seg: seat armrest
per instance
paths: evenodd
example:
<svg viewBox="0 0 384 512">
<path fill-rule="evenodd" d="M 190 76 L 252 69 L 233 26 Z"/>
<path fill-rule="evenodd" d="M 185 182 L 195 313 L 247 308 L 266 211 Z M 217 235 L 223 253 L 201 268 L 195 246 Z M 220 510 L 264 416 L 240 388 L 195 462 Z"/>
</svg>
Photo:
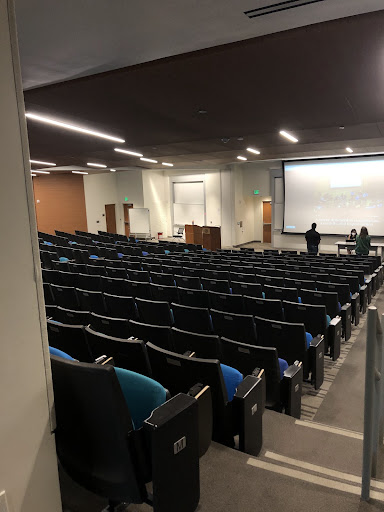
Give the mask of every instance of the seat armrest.
<svg viewBox="0 0 384 512">
<path fill-rule="evenodd" d="M 248 375 L 239 385 L 233 400 L 233 411 L 235 422 L 238 428 L 239 436 L 239 450 L 255 456 L 259 454 L 262 447 L 262 426 L 263 404 L 263 379 L 254 376 Z"/>
<path fill-rule="evenodd" d="M 193 396 L 197 400 L 198 406 L 199 436 L 199 457 L 203 456 L 209 448 L 212 439 L 213 425 L 212 400 L 210 387 L 198 384 L 189 390 L 188 395 Z"/>
<path fill-rule="evenodd" d="M 103 355 L 95 359 L 95 363 L 100 365 L 104 365 L 108 364 L 114 366 L 115 366 L 114 358 L 106 355 Z"/>
<path fill-rule="evenodd" d="M 328 336 L 330 351 L 331 358 L 335 361 L 339 357 L 341 348 L 342 321 L 340 316 L 336 316 L 336 317 L 332 319 L 328 327 Z"/>
<path fill-rule="evenodd" d="M 143 427 L 150 451 L 153 488 L 153 510 L 172 512 L 180 512 L 181 507 L 183 511 L 190 512 L 195 511 L 198 505 L 200 496 L 199 467 L 198 402 L 194 397 L 180 393 L 153 411 L 150 417 L 144 421 Z"/>
<path fill-rule="evenodd" d="M 301 362 L 295 360 L 295 363 L 289 366 L 284 372 L 283 380 L 281 384 L 282 388 L 282 402 L 286 414 L 294 417 L 300 419 L 301 415 L 301 399 L 303 376 L 303 366 Z"/>
</svg>

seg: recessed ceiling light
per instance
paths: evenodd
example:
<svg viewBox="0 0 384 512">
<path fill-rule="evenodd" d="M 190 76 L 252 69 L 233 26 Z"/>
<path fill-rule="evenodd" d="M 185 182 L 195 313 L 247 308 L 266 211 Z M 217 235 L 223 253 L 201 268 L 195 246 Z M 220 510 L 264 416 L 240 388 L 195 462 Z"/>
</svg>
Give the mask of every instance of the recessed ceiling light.
<svg viewBox="0 0 384 512">
<path fill-rule="evenodd" d="M 298 142 L 298 139 L 292 135 L 287 132 L 283 130 L 282 130 L 278 133 L 284 137 L 291 141 L 292 142 Z"/>
<path fill-rule="evenodd" d="M 112 172 L 116 172 L 116 169 L 112 169 L 111 167 L 110 171 Z"/>
<path fill-rule="evenodd" d="M 237 159 L 245 161 L 247 160 L 247 158 L 242 156 L 237 156 Z"/>
<path fill-rule="evenodd" d="M 87 163 L 88 166 L 102 168 L 107 168 L 107 166 L 103 164 L 93 163 Z"/>
<path fill-rule="evenodd" d="M 134 156 L 141 157 L 144 156 L 140 153 L 128 150 L 118 148 L 114 148 L 115 151 L 131 155 Z"/>
<path fill-rule="evenodd" d="M 158 161 L 152 159 L 146 158 L 142 158 L 144 157 L 140 158 L 140 160 L 152 163 L 158 163 Z"/>
<path fill-rule="evenodd" d="M 162 165 L 167 166 L 169 166 L 171 167 L 175 164 L 165 162 L 163 162 Z"/>
<path fill-rule="evenodd" d="M 73 170 L 70 172 L 77 174 L 89 175 L 88 174 L 88 172 L 83 171 L 79 171 Z"/>
<path fill-rule="evenodd" d="M 261 152 L 257 150 L 252 148 L 246 148 L 247 150 L 248 151 L 252 153 L 257 154 L 259 155 L 260 153 Z"/>
<path fill-rule="evenodd" d="M 202 115 L 209 113 L 208 112 L 208 111 L 204 109 L 200 109 L 199 111 L 198 109 L 198 113 Z"/>
<path fill-rule="evenodd" d="M 46 174 L 50 174 L 50 173 L 49 171 L 33 170 L 33 173 Z"/>
<path fill-rule="evenodd" d="M 239 141 L 243 141 L 244 139 L 245 138 L 241 136 L 236 139 Z"/>
<path fill-rule="evenodd" d="M 345 128 L 346 127 L 342 125 L 340 126 L 339 127 L 340 130 L 344 130 Z"/>
<path fill-rule="evenodd" d="M 353 153 L 353 151 L 350 147 L 346 147 L 346 151 L 349 153 Z"/>
<path fill-rule="evenodd" d="M 32 177 L 36 177 L 37 175 L 33 173 L 31 175 Z"/>
<path fill-rule="evenodd" d="M 125 143 L 125 140 L 115 137 L 99 132 L 80 127 L 75 125 L 71 125 L 54 119 L 48 118 L 34 114 L 30 113 L 25 113 L 27 118 L 47 123 L 56 126 L 86 134 L 110 140 L 121 143 Z"/>
<path fill-rule="evenodd" d="M 45 165 L 50 166 L 56 166 L 56 164 L 54 163 L 41 161 L 35 160 L 30 160 L 30 163 Z"/>
</svg>

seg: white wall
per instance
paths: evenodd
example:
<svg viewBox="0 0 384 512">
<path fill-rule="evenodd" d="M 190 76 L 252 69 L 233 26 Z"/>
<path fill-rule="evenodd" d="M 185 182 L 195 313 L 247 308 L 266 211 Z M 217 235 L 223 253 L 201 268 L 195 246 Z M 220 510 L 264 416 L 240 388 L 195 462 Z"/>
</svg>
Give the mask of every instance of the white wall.
<svg viewBox="0 0 384 512">
<path fill-rule="evenodd" d="M 98 230 L 106 231 L 105 204 L 117 204 L 117 198 L 116 173 L 102 174 L 84 175 L 84 187 L 86 206 L 86 213 L 87 217 L 88 231 L 92 233 L 97 233 Z"/>
<path fill-rule="evenodd" d="M 168 237 L 168 226 L 170 206 L 169 200 L 168 181 L 163 171 L 153 171 L 147 170 L 142 172 L 143 188 L 143 195 L 144 207 L 150 209 L 150 217 L 151 235 L 156 238 L 159 232 L 163 233 L 163 237 Z"/>
<path fill-rule="evenodd" d="M 61 505 L 54 437 L 50 420 L 52 393 L 50 367 L 38 246 L 24 108 L 12 1 L 0 1 L 0 67 L 1 71 L 0 90 L 0 145 L 1 159 L 0 182 L 0 229 L 2 240 L 0 255 L 1 277 L 0 302 L 0 491 L 6 491 L 10 512 L 60 512 Z"/>
<path fill-rule="evenodd" d="M 88 231 L 95 233 L 99 230 L 106 231 L 105 204 L 116 204 L 116 222 L 117 232 L 121 234 L 125 234 L 124 225 L 123 202 L 132 203 L 135 208 L 144 208 L 142 170 L 134 170 L 115 173 L 104 173 L 88 175 L 84 175 L 84 185 Z M 127 201 L 124 200 L 127 196 Z"/>
</svg>

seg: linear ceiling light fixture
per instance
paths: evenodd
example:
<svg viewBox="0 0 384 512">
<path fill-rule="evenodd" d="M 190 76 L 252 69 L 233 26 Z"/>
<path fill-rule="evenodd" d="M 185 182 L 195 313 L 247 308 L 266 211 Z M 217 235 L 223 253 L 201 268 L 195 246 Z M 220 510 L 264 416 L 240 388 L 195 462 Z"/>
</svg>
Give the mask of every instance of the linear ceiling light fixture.
<svg viewBox="0 0 384 512">
<path fill-rule="evenodd" d="M 248 151 L 252 153 L 257 154 L 259 155 L 260 153 L 261 152 L 253 148 L 246 148 L 247 150 Z"/>
<path fill-rule="evenodd" d="M 346 147 L 346 151 L 349 153 L 353 153 L 353 151 L 350 147 Z"/>
<path fill-rule="evenodd" d="M 116 172 L 116 169 L 112 169 L 111 167 L 110 171 L 112 172 Z"/>
<path fill-rule="evenodd" d="M 31 113 L 29 112 L 25 114 L 27 118 L 42 122 L 63 128 L 94 136 L 114 141 L 120 143 L 124 143 L 125 140 L 110 135 L 74 125 L 72 125 L 53 119 Z"/>
<path fill-rule="evenodd" d="M 80 174 L 87 175 L 88 173 L 89 172 L 81 171 L 72 170 L 71 172 L 76 174 Z"/>
<path fill-rule="evenodd" d="M 153 163 L 158 163 L 158 161 L 152 159 L 146 158 L 141 157 L 140 160 L 143 161 Z"/>
<path fill-rule="evenodd" d="M 37 170 L 33 170 L 33 173 L 46 174 L 50 174 L 50 172 L 48 171 Z"/>
<path fill-rule="evenodd" d="M 32 177 L 36 177 L 37 175 L 33 173 L 31 175 Z"/>
<path fill-rule="evenodd" d="M 291 141 L 295 143 L 298 142 L 298 139 L 289 133 L 284 130 L 282 130 L 278 133 L 284 137 Z"/>
<path fill-rule="evenodd" d="M 134 156 L 141 157 L 143 157 L 143 154 L 136 152 L 128 150 L 118 148 L 114 148 L 115 151 L 127 154 Z"/>
<path fill-rule="evenodd" d="M 237 159 L 245 161 L 247 160 L 247 158 L 242 156 L 237 156 Z"/>
<path fill-rule="evenodd" d="M 56 164 L 54 163 L 41 161 L 35 160 L 30 160 L 30 163 L 37 164 L 45 165 L 50 166 L 56 166 Z"/>
<path fill-rule="evenodd" d="M 171 163 L 163 162 L 162 165 L 172 167 L 175 165 Z"/>
<path fill-rule="evenodd" d="M 107 168 L 107 166 L 103 164 L 93 163 L 87 163 L 88 166 L 100 168 Z"/>
</svg>

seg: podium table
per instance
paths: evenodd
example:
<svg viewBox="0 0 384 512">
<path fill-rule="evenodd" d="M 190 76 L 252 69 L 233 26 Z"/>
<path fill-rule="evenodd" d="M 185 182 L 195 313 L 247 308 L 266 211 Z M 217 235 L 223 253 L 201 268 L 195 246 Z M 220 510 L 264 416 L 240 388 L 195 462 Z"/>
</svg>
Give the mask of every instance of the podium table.
<svg viewBox="0 0 384 512">
<path fill-rule="evenodd" d="M 197 244 L 202 245 L 203 243 L 202 232 L 202 228 L 201 226 L 193 225 L 185 225 L 185 239 L 187 244 Z"/>
<path fill-rule="evenodd" d="M 209 250 L 214 251 L 221 248 L 221 231 L 220 227 L 207 226 L 203 226 L 202 231 L 203 247 Z"/>
</svg>

